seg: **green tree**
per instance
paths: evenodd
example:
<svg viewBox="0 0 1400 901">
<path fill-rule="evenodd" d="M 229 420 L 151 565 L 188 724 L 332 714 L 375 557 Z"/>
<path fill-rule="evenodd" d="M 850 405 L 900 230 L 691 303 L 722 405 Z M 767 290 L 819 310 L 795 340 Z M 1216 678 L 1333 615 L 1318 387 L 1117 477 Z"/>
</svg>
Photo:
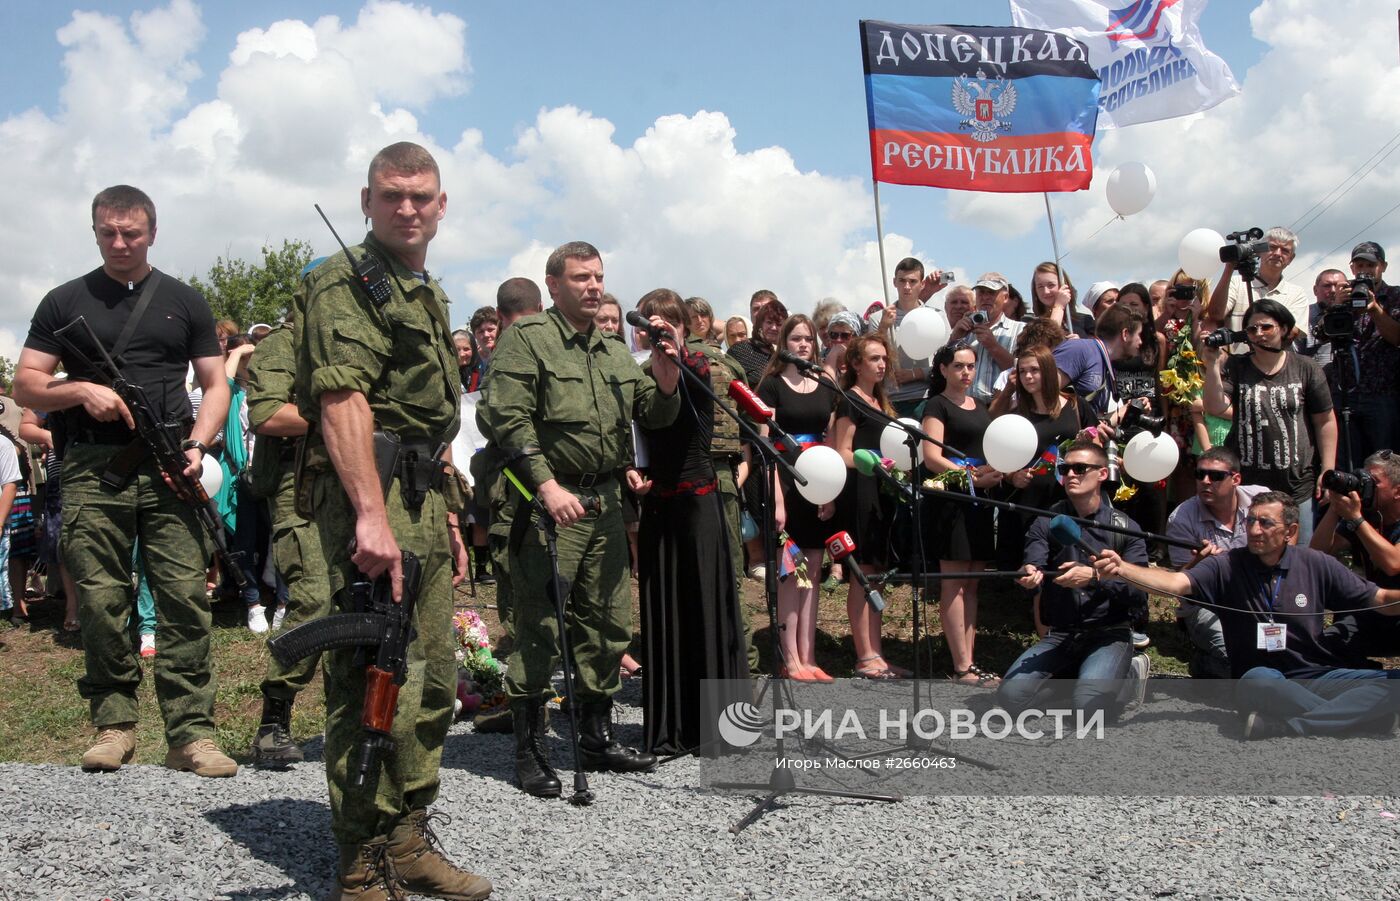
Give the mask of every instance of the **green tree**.
<svg viewBox="0 0 1400 901">
<path fill-rule="evenodd" d="M 303 268 L 312 258 L 312 247 L 303 240 L 284 240 L 279 250 L 263 245 L 261 265 L 240 259 L 219 258 L 204 277 L 192 276 L 187 282 L 203 293 L 208 301 L 216 319 L 231 319 L 245 329 L 257 322 L 275 323 L 283 316 L 289 305 Z"/>
<path fill-rule="evenodd" d="M 9 360 L 6 356 L 0 355 L 0 390 L 8 392 L 12 384 L 15 371 L 15 363 Z"/>
</svg>

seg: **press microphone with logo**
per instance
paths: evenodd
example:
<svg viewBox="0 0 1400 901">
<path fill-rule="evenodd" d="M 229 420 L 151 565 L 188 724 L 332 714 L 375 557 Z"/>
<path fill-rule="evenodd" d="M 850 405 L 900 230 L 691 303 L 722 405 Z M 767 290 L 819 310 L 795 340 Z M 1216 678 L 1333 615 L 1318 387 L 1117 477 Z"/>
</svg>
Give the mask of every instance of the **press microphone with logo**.
<svg viewBox="0 0 1400 901">
<path fill-rule="evenodd" d="M 791 351 L 784 349 L 778 350 L 778 357 L 785 362 L 794 365 L 802 372 L 806 373 L 823 371 L 821 365 L 799 356 Z"/>
<path fill-rule="evenodd" d="M 881 465 L 880 458 L 875 452 L 868 449 L 858 449 L 853 454 L 856 471 L 862 475 L 882 478 L 895 488 L 902 498 L 910 499 L 912 494 L 911 486 L 903 484 Z"/>
<path fill-rule="evenodd" d="M 847 531 L 841 531 L 827 539 L 825 548 L 833 564 L 842 561 L 853 553 L 856 547 L 855 543 Z M 857 561 L 851 560 L 846 568 L 865 592 L 868 603 L 877 612 L 882 612 L 885 604 L 879 591 L 873 588 Z"/>
<path fill-rule="evenodd" d="M 728 397 L 737 404 L 750 419 L 757 423 L 766 423 L 771 421 L 775 411 L 760 399 L 742 380 L 736 379 L 729 382 Z"/>
<path fill-rule="evenodd" d="M 1081 527 L 1078 523 L 1062 513 L 1051 518 L 1049 525 L 1049 531 L 1053 539 L 1062 546 L 1078 546 L 1091 560 L 1102 552 L 1093 550 L 1084 539 Z"/>
<path fill-rule="evenodd" d="M 674 336 L 670 329 L 654 326 L 645 316 L 633 309 L 626 314 L 626 321 L 636 329 L 646 333 L 653 344 L 658 344 L 661 340 L 665 339 L 674 341 Z"/>
</svg>

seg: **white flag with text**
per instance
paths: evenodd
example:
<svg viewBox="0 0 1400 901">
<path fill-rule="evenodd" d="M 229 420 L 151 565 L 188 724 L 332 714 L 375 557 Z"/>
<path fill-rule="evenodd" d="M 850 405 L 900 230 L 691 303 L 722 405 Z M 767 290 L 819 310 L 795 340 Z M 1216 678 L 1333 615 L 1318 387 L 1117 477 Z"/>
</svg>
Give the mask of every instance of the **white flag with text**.
<svg viewBox="0 0 1400 901">
<path fill-rule="evenodd" d="M 1225 62 L 1206 48 L 1197 21 L 1208 0 L 1009 0 L 1014 26 L 1061 32 L 1087 45 L 1090 63 L 1099 73 L 1101 82 L 1098 129 L 1120 127 L 1187 115 L 1211 108 L 1241 90 Z"/>
</svg>

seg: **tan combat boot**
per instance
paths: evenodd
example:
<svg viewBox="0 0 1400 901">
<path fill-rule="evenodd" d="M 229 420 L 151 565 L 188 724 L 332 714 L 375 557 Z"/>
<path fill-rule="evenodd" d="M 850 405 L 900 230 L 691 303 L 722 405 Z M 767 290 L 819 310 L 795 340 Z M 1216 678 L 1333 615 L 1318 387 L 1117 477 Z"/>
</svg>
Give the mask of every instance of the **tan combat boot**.
<svg viewBox="0 0 1400 901">
<path fill-rule="evenodd" d="M 200 777 L 231 777 L 237 773 L 238 767 L 235 761 L 223 753 L 216 745 L 212 739 L 205 737 L 168 750 L 164 765 L 173 769 L 192 772 Z"/>
<path fill-rule="evenodd" d="M 97 742 L 82 756 L 81 768 L 86 771 L 115 771 L 133 758 L 136 745 L 135 722 L 127 722 L 101 728 Z"/>
<path fill-rule="evenodd" d="M 357 845 L 341 845 L 339 871 L 336 888 L 330 897 L 330 901 L 402 901 L 407 898 L 398 887 L 387 852 L 387 840 L 382 836 Z"/>
<path fill-rule="evenodd" d="M 449 822 L 445 814 L 438 813 L 430 817 L 425 809 L 418 809 L 411 812 L 394 827 L 389 836 L 387 850 L 399 886 L 410 893 L 457 901 L 475 901 L 489 897 L 493 887 L 489 880 L 459 868 L 445 858 L 430 822 L 434 817 Z"/>
</svg>

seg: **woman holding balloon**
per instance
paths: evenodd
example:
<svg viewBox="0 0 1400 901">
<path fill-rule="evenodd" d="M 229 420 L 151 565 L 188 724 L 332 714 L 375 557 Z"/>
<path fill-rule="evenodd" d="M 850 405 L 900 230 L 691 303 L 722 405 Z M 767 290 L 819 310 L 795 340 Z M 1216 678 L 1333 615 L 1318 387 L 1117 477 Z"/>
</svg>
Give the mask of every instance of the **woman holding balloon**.
<svg viewBox="0 0 1400 901">
<path fill-rule="evenodd" d="M 780 573 L 791 565 L 795 570 L 779 581 L 777 602 L 783 665 L 783 675 L 796 681 L 830 682 L 834 679 L 815 664 L 815 641 L 819 577 L 825 540 L 830 532 L 831 509 L 821 510 L 800 493 L 791 479 L 782 473 L 774 501 L 777 527 L 787 533 L 792 544 L 779 548 Z M 836 399 L 832 388 L 808 378 L 793 364 L 785 362 L 775 352 L 758 385 L 757 394 L 773 410 L 776 423 L 803 449 L 824 444 Z M 816 329 L 809 317 L 797 313 L 783 323 L 776 346 L 817 364 Z"/>
<path fill-rule="evenodd" d="M 954 343 L 939 350 L 933 359 L 929 395 L 922 424 L 924 432 L 935 441 L 922 443 L 923 466 L 931 471 L 946 491 L 974 495 L 991 490 L 1001 482 L 1003 475 L 987 463 L 983 454 L 983 437 L 992 421 L 986 405 L 969 394 L 978 362 L 973 348 Z M 961 501 L 939 499 L 931 501 L 923 519 L 927 553 L 939 560 L 941 574 L 982 571 L 994 555 L 994 525 L 992 508 Z M 942 579 L 939 604 L 940 619 L 954 668 L 948 678 L 961 683 L 985 686 L 998 684 L 999 677 L 978 667 L 974 658 L 978 592 L 978 579 Z M 969 456 L 956 457 L 943 443 Z"/>
<path fill-rule="evenodd" d="M 887 567 L 891 525 L 895 515 L 894 497 L 881 489 L 876 475 L 861 475 L 855 471 L 854 453 L 859 449 L 879 453 L 885 422 L 869 415 L 846 398 L 839 403 L 828 442 L 840 455 L 848 471 L 845 486 L 834 504 L 836 529 L 845 529 L 857 545 L 847 566 L 859 566 L 869 575 Z M 869 334 L 852 340 L 845 351 L 846 370 L 841 382 L 847 394 L 893 417 L 884 386 L 890 352 L 882 336 Z M 867 604 L 865 592 L 853 577 L 848 580 L 847 609 L 857 661 L 856 676 L 874 679 L 888 679 L 908 676 L 909 672 L 885 662 L 881 648 L 882 615 Z"/>
</svg>

